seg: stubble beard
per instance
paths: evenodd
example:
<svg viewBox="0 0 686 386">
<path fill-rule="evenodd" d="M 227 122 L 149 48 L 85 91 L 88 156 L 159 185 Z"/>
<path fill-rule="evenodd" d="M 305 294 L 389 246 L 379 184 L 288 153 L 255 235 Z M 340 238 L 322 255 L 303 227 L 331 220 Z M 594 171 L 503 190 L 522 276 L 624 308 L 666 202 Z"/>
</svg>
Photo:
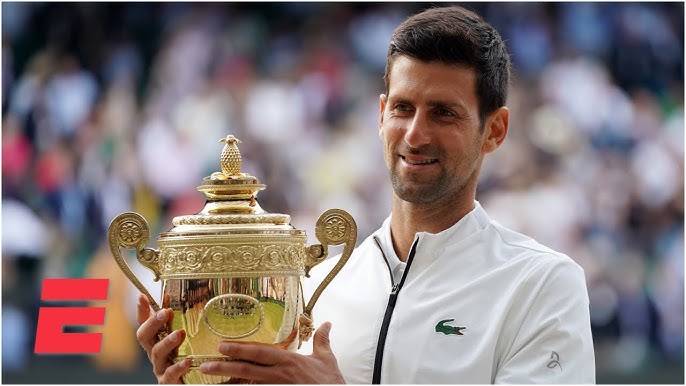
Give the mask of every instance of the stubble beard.
<svg viewBox="0 0 686 386">
<path fill-rule="evenodd" d="M 431 180 L 418 181 L 412 176 L 402 176 L 398 170 L 400 168 L 397 163 L 388 169 L 392 186 L 396 196 L 404 201 L 415 204 L 426 204 L 437 203 L 443 201 L 447 206 L 452 201 L 458 201 L 461 196 L 467 194 L 467 187 L 471 181 L 475 178 L 478 171 L 478 157 L 476 156 L 460 161 L 461 165 L 452 174 L 442 168 L 439 174 Z M 460 171 L 467 172 L 461 175 Z"/>
<path fill-rule="evenodd" d="M 393 189 L 395 193 L 401 200 L 415 204 L 428 204 L 436 202 L 445 197 L 450 192 L 450 182 L 443 172 L 439 177 L 430 182 L 420 182 L 406 181 L 391 169 L 390 174 Z M 464 183 L 462 180 L 457 187 L 461 191 L 464 187 Z"/>
</svg>

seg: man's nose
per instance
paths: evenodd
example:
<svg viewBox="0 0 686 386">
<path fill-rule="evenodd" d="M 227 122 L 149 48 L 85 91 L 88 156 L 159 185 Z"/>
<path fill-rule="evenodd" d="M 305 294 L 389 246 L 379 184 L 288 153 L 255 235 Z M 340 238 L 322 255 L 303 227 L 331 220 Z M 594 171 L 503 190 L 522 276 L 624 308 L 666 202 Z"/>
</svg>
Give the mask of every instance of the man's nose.
<svg viewBox="0 0 686 386">
<path fill-rule="evenodd" d="M 409 123 L 404 138 L 405 142 L 412 148 L 417 148 L 430 143 L 431 141 L 428 119 L 424 114 L 417 112 Z"/>
</svg>

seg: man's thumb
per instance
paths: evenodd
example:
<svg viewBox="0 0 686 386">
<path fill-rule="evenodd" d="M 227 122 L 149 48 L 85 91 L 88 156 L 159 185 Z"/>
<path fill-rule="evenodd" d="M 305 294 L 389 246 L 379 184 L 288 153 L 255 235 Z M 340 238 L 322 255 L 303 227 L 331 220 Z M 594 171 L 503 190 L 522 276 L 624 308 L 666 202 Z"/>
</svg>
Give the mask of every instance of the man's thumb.
<svg viewBox="0 0 686 386">
<path fill-rule="evenodd" d="M 324 322 L 315 332 L 313 339 L 313 353 L 316 354 L 320 352 L 331 352 L 329 335 L 331 328 L 331 322 Z"/>
</svg>

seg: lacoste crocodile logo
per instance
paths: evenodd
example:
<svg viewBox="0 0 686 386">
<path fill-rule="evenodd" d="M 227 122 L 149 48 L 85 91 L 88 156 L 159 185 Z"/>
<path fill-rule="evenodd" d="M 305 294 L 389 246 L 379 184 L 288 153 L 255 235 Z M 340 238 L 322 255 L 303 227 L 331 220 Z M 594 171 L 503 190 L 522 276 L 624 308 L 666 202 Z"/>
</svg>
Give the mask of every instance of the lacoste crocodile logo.
<svg viewBox="0 0 686 386">
<path fill-rule="evenodd" d="M 465 327 L 457 327 L 444 324 L 447 323 L 452 322 L 456 319 L 446 319 L 439 321 L 435 327 L 435 331 L 447 335 L 465 335 L 461 332 L 467 329 Z"/>
</svg>

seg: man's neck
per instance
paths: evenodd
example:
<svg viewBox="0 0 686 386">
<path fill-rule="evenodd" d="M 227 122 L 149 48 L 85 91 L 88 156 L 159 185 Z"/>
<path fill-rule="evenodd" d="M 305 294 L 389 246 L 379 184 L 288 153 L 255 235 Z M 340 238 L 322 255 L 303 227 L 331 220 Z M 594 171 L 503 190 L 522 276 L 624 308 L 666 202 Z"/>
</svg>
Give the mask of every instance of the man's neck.
<svg viewBox="0 0 686 386">
<path fill-rule="evenodd" d="M 404 201 L 394 196 L 392 207 L 391 226 L 391 235 L 395 251 L 398 257 L 401 261 L 406 262 L 413 242 L 417 232 L 426 232 L 434 234 L 442 231 L 451 227 L 474 208 L 474 198 L 465 199 L 450 203 L 441 203 L 415 204 Z"/>
</svg>

